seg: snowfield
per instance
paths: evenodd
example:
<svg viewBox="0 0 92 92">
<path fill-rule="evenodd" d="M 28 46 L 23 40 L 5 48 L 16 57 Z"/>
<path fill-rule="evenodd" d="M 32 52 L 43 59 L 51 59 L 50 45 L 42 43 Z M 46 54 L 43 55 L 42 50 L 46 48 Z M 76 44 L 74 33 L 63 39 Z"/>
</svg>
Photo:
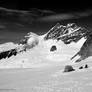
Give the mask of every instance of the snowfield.
<svg viewBox="0 0 92 92">
<path fill-rule="evenodd" d="M 67 73 L 63 73 L 64 67 L 61 62 L 57 63 L 51 63 L 51 65 L 49 66 L 47 65 L 46 67 L 30 68 L 22 69 L 24 68 L 16 69 L 1 69 L 0 72 L 0 92 L 9 92 L 7 91 L 12 92 L 91 92 L 92 88 L 92 64 L 91 62 L 92 58 L 88 59 L 90 60 L 86 60 L 83 62 L 79 63 L 75 65 L 72 66 L 77 70 L 72 72 Z M 79 70 L 78 67 L 82 65 L 82 66 L 85 65 L 86 62 L 89 66 L 89 67 L 90 68 L 86 69 Z"/>
</svg>

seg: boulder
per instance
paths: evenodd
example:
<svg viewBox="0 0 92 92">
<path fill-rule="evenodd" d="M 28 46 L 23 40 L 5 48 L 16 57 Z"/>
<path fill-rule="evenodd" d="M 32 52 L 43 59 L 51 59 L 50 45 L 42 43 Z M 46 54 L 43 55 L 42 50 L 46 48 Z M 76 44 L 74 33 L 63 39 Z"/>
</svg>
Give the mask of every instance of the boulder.
<svg viewBox="0 0 92 92">
<path fill-rule="evenodd" d="M 88 65 L 86 63 L 85 68 L 88 68 Z"/>
<path fill-rule="evenodd" d="M 75 69 L 70 65 L 66 65 L 64 71 L 64 72 L 68 72 L 75 71 Z"/>
<path fill-rule="evenodd" d="M 82 66 L 80 67 L 79 68 L 79 69 L 83 69 L 83 66 Z"/>
<path fill-rule="evenodd" d="M 50 50 L 51 51 L 56 51 L 57 49 L 58 48 L 54 45 L 53 45 Z"/>
</svg>

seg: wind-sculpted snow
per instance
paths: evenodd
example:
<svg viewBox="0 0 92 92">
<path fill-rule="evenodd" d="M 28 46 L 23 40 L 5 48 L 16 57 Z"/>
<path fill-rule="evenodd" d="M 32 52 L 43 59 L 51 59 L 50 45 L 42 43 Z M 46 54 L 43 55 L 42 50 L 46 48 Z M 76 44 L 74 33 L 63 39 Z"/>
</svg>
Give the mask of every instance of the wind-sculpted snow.
<svg viewBox="0 0 92 92">
<path fill-rule="evenodd" d="M 91 48 L 91 32 L 84 28 L 76 25 L 75 23 L 70 23 L 65 26 L 61 25 L 58 22 L 54 27 L 50 29 L 47 33 L 42 35 L 38 35 L 34 33 L 30 32 L 21 40 L 20 41 L 15 48 L 11 48 L 0 52 L 0 58 L 2 63 L 0 63 L 0 67 L 5 67 L 5 66 L 9 68 L 12 67 L 26 67 L 24 68 L 32 67 L 32 65 L 47 64 L 47 62 L 52 61 L 58 62 L 62 62 L 64 65 L 64 62 L 69 63 L 67 62 L 71 62 L 72 58 L 74 60 L 75 56 L 79 55 L 78 59 L 74 61 L 79 61 L 80 61 L 87 58 L 88 57 L 92 55 L 91 53 L 92 53 L 90 49 L 88 48 Z M 56 50 L 51 50 L 52 48 L 52 46 L 56 47 L 54 49 Z"/>
</svg>

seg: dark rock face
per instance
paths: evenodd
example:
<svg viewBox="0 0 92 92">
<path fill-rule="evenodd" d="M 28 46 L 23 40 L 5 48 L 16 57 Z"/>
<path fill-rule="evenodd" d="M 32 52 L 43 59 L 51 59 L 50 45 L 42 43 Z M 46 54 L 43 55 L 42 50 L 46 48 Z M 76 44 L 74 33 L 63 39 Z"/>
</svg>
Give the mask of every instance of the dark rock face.
<svg viewBox="0 0 92 92">
<path fill-rule="evenodd" d="M 86 63 L 84 67 L 83 66 L 79 67 L 79 69 L 83 69 L 88 68 L 88 65 Z"/>
<path fill-rule="evenodd" d="M 17 53 L 16 49 L 10 49 L 12 50 L 1 52 L 0 55 L 0 59 L 7 58 L 8 56 L 8 58 L 12 56 L 13 54 L 15 56 Z"/>
<path fill-rule="evenodd" d="M 54 45 L 53 45 L 50 50 L 51 51 L 56 51 L 57 49 L 58 48 Z"/>
<path fill-rule="evenodd" d="M 83 69 L 83 66 L 82 66 L 80 67 L 79 68 L 79 69 Z"/>
<path fill-rule="evenodd" d="M 88 68 L 88 65 L 86 63 L 85 68 Z"/>
<path fill-rule="evenodd" d="M 55 26 L 48 31 L 46 37 L 45 35 L 44 40 L 52 39 L 57 40 L 61 40 L 66 44 L 70 44 L 72 42 L 78 42 L 81 38 L 87 36 L 85 35 L 89 33 L 89 31 L 84 28 L 78 26 L 74 23 L 70 23 L 65 26 L 61 25 L 60 25 L 58 22 Z"/>
<path fill-rule="evenodd" d="M 71 60 L 74 58 L 78 55 L 81 57 L 74 62 L 79 62 L 89 57 L 90 56 L 92 56 L 92 34 L 88 36 L 86 41 L 84 43 L 79 52 L 72 57 Z"/>
<path fill-rule="evenodd" d="M 64 72 L 68 72 L 75 71 L 75 69 L 72 69 L 74 68 L 70 65 L 66 65 L 68 66 L 65 66 Z"/>
</svg>

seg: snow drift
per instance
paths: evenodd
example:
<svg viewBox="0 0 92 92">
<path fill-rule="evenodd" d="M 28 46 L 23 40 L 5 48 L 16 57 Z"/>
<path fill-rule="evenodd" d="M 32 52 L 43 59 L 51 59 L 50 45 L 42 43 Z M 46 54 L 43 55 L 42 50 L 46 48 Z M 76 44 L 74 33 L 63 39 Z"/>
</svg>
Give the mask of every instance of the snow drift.
<svg viewBox="0 0 92 92">
<path fill-rule="evenodd" d="M 17 44 L 15 44 L 11 45 L 11 43 L 3 44 L 0 47 L 0 68 L 30 68 L 40 66 L 48 65 L 49 63 L 56 62 L 62 62 L 62 64 L 71 62 L 72 64 L 72 59 L 76 62 L 80 61 L 87 58 L 87 57 L 91 56 L 91 51 L 87 48 L 87 46 L 91 47 L 91 41 L 89 41 L 91 38 L 91 32 L 86 29 L 82 27 L 77 26 L 75 23 L 70 23 L 65 26 L 61 25 L 58 22 L 56 25 L 49 30 L 46 34 L 42 35 L 38 35 L 32 32 L 30 32 Z M 52 46 L 56 46 L 56 48 L 55 50 L 51 50 Z M 73 59 L 77 56 L 80 56 L 76 59 L 78 60 Z M 82 53 L 86 53 L 85 55 Z M 88 54 L 89 52 L 90 51 L 90 54 Z"/>
</svg>

